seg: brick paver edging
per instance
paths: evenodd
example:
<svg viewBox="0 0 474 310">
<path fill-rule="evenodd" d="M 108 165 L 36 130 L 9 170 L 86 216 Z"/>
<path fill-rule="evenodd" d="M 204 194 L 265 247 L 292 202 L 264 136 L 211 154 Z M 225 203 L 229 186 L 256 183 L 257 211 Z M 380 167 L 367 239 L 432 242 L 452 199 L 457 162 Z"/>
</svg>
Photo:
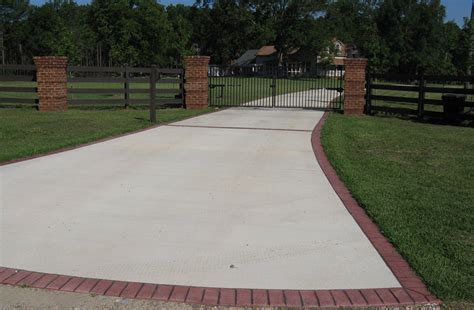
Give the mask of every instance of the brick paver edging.
<svg viewBox="0 0 474 310">
<path fill-rule="evenodd" d="M 211 306 L 221 306 L 262 307 L 266 306 L 281 307 L 331 308 L 340 307 L 382 307 L 420 305 L 438 305 L 442 302 L 431 294 L 405 261 L 383 235 L 353 198 L 348 190 L 338 177 L 328 160 L 321 145 L 320 138 L 321 129 L 328 115 L 326 112 L 323 117 L 312 132 L 311 142 L 318 162 L 332 186 L 346 207 L 402 285 L 402 287 L 396 288 L 353 289 L 339 290 L 282 290 L 213 288 L 155 284 L 86 278 L 37 272 L 0 267 L 0 283 L 4 284 L 60 291 L 84 293 L 127 298 L 150 299 L 168 302 L 178 302 Z"/>
<path fill-rule="evenodd" d="M 378 227 L 370 218 L 362 207 L 355 200 L 348 189 L 338 176 L 335 170 L 330 163 L 325 153 L 321 143 L 321 132 L 324 124 L 330 113 L 325 112 L 313 131 L 311 139 L 314 153 L 318 162 L 326 177 L 348 211 L 388 266 L 411 299 L 418 304 L 435 304 L 439 305 L 443 302 L 428 291 L 425 285 L 385 236 L 381 233 Z"/>
</svg>

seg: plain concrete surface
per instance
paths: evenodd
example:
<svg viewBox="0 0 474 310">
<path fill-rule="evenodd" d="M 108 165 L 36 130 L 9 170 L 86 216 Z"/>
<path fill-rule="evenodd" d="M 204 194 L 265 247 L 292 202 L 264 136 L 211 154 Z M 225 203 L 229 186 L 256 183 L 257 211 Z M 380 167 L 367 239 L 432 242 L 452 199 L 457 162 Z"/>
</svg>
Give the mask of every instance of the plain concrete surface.
<svg viewBox="0 0 474 310">
<path fill-rule="evenodd" d="M 315 111 L 247 109 L 240 108 L 213 113 L 177 123 L 183 127 L 165 126 L 71 151 L 0 167 L 1 211 L 0 266 L 52 273 L 117 280 L 213 287 L 288 289 L 336 289 L 398 287 L 399 283 L 366 238 L 334 192 L 317 163 L 310 142 L 311 131 L 323 113 Z M 187 127 L 188 126 L 214 126 L 287 129 L 291 130 L 266 130 Z"/>
</svg>

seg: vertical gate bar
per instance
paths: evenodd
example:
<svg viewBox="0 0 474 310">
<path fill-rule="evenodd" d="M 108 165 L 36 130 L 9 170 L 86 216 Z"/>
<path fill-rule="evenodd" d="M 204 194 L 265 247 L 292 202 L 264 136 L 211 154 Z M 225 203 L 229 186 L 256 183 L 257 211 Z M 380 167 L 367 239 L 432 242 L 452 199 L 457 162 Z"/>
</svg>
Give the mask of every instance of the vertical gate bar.
<svg viewBox="0 0 474 310">
<path fill-rule="evenodd" d="M 345 70 L 345 66 L 341 66 L 340 68 L 341 72 L 340 84 L 342 89 L 344 90 L 345 88 L 344 80 Z M 343 107 L 343 95 L 339 97 L 339 109 L 342 109 Z M 341 93 L 344 94 L 344 93 L 345 92 Z"/>
<path fill-rule="evenodd" d="M 244 97 L 242 101 L 242 103 L 244 103 L 248 101 L 249 94 L 250 90 L 251 84 L 249 80 L 249 72 L 248 67 L 245 67 L 243 68 L 244 72 L 244 81 L 245 79 Z"/>
<path fill-rule="evenodd" d="M 308 80 L 308 87 L 306 88 L 307 90 L 307 107 L 309 107 L 311 108 L 313 104 L 312 97 L 312 92 L 311 90 L 313 86 L 312 83 L 313 82 L 310 74 L 306 68 L 306 76 Z"/>
<path fill-rule="evenodd" d="M 267 67 L 266 70 L 267 70 L 265 80 L 266 83 L 263 85 L 265 86 L 265 90 L 267 93 L 265 105 L 266 107 L 270 107 L 271 105 L 271 97 L 272 89 L 271 87 L 272 83 L 271 76 L 273 72 L 272 72 L 271 68 Z M 266 85 L 268 83 L 270 83 L 270 88 L 267 88 Z"/>
<path fill-rule="evenodd" d="M 152 65 L 150 73 L 150 121 L 154 123 L 156 123 L 156 101 L 155 103 L 156 95 L 156 65 Z"/>
<path fill-rule="evenodd" d="M 334 66 L 331 75 L 331 86 L 332 92 L 335 92 L 332 96 L 331 94 L 331 101 L 329 105 L 328 103 L 328 108 L 332 109 L 334 108 L 334 104 L 337 99 L 337 91 L 336 91 L 337 87 L 336 82 L 337 70 L 337 66 Z"/>
<path fill-rule="evenodd" d="M 370 71 L 367 71 L 366 76 L 366 114 L 370 115 L 371 113 L 371 101 L 372 93 L 371 76 Z"/>
<path fill-rule="evenodd" d="M 208 68 L 208 76 L 209 82 L 208 86 L 209 96 L 208 102 L 209 100 L 209 106 L 211 106 L 213 105 L 212 94 L 213 96 L 213 91 L 212 86 L 214 81 L 213 78 L 213 68 L 214 67 L 210 66 Z M 185 98 L 185 96 L 182 97 Z"/>
<path fill-rule="evenodd" d="M 180 86 L 180 93 L 181 105 L 184 109 L 184 102 L 185 98 L 184 91 L 184 71 L 185 70 L 181 69 L 180 74 L 180 83 L 179 88 Z"/>
<path fill-rule="evenodd" d="M 225 69 L 227 74 L 226 77 L 225 81 L 225 85 L 224 89 L 226 88 L 229 90 L 226 92 L 223 93 L 228 95 L 224 96 L 230 100 L 225 102 L 228 106 L 232 106 L 235 105 L 235 90 L 232 89 L 232 86 L 234 79 L 233 75 L 230 68 L 226 66 Z"/>
<path fill-rule="evenodd" d="M 320 108 L 325 105 L 323 101 L 324 99 L 323 95 L 325 94 L 322 91 L 322 84 L 325 78 L 320 75 L 321 70 L 320 67 L 322 65 L 318 64 L 317 65 L 317 71 L 315 83 L 316 95 L 317 98 L 315 106 L 319 109 Z"/>
<path fill-rule="evenodd" d="M 333 108 L 334 102 L 336 99 L 335 95 L 333 92 L 337 89 L 335 84 L 336 82 L 336 80 L 337 66 L 333 66 L 331 72 L 331 78 L 330 82 L 331 86 L 331 90 L 330 103 L 326 106 L 329 108 Z"/>
<path fill-rule="evenodd" d="M 332 64 L 330 67 L 328 79 L 326 91 L 328 100 L 325 106 L 326 108 L 332 104 L 332 97 L 331 92 L 328 88 L 332 89 L 333 87 L 333 82 L 334 68 Z"/>
<path fill-rule="evenodd" d="M 274 73 L 273 77 L 273 81 L 272 84 L 273 82 L 272 97 L 272 107 L 275 108 L 276 98 L 276 77 Z"/>
<path fill-rule="evenodd" d="M 335 106 L 336 109 L 341 109 L 341 97 L 343 93 L 344 89 L 344 88 L 342 84 L 342 66 L 339 66 L 337 70 L 337 78 L 336 83 L 338 91 L 337 98 Z"/>
<path fill-rule="evenodd" d="M 125 108 L 128 108 L 129 104 L 129 86 L 130 81 L 129 76 L 129 70 L 127 65 L 125 65 L 124 70 L 124 80 L 125 78 L 124 87 L 124 96 Z"/>
<path fill-rule="evenodd" d="M 208 87 L 209 95 L 209 106 L 213 106 L 213 101 L 212 97 L 213 95 L 213 91 L 212 86 L 214 81 L 213 78 L 213 67 L 208 67 L 210 68 L 208 73 L 209 83 Z M 183 97 L 184 99 L 184 96 Z"/>
<path fill-rule="evenodd" d="M 268 70 L 270 70 L 266 65 L 265 67 L 265 73 L 263 81 L 262 79 L 263 84 L 262 86 L 265 91 L 266 96 L 265 97 L 265 107 L 269 107 L 270 106 L 271 98 L 271 90 L 272 92 L 271 85 L 271 72 Z M 269 86 L 270 83 L 270 88 L 266 87 Z"/>
<path fill-rule="evenodd" d="M 325 104 L 325 92 L 323 91 L 324 87 L 324 85 L 326 78 L 326 70 L 323 66 L 323 68 L 321 68 L 321 78 L 319 79 L 319 83 L 318 88 L 320 91 L 319 90 L 321 101 L 320 99 L 320 104 L 317 104 L 320 106 L 321 104 Z"/>
<path fill-rule="evenodd" d="M 326 86 L 330 85 L 331 77 L 331 69 L 330 65 L 327 65 L 326 75 L 325 82 L 323 86 L 324 86 L 325 101 L 325 105 L 327 105 L 328 104 L 330 100 L 330 96 Z"/>
<path fill-rule="evenodd" d="M 297 86 L 296 91 L 297 89 L 296 96 L 296 101 L 294 106 L 300 108 L 304 108 L 305 104 L 304 97 L 305 81 L 302 77 L 298 75 L 297 69 L 294 66 L 291 71 L 294 76 L 295 81 L 297 81 Z"/>
<path fill-rule="evenodd" d="M 272 85 L 271 92 L 271 99 L 269 103 L 269 107 L 273 107 L 274 99 L 274 90 L 275 92 L 274 83 L 274 77 L 276 70 L 276 69 L 274 66 L 271 70 L 271 81 Z"/>
</svg>

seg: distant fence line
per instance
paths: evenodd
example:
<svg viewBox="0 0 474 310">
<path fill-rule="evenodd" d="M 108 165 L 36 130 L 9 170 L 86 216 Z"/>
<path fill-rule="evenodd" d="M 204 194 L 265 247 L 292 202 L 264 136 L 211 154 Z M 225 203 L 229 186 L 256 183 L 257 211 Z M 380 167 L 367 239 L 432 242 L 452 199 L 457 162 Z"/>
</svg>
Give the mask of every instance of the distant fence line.
<svg viewBox="0 0 474 310">
<path fill-rule="evenodd" d="M 367 81 L 366 86 L 366 113 L 370 114 L 377 113 L 408 115 L 416 116 L 421 119 L 425 117 L 447 117 L 461 119 L 474 119 L 474 115 L 470 113 L 474 106 L 473 98 L 474 92 L 470 85 L 474 84 L 474 76 L 452 76 L 393 74 L 372 74 L 368 73 L 366 76 Z"/>
<path fill-rule="evenodd" d="M 138 105 L 172 106 L 177 107 L 184 105 L 184 70 L 175 68 L 164 68 L 150 67 L 146 68 L 126 67 L 97 67 L 67 66 L 68 105 L 78 106 L 91 105 L 122 105 L 126 107 Z M 36 81 L 36 65 L 0 65 L 0 82 L 8 82 L 0 86 L 0 93 L 4 93 L 0 98 L 0 104 L 27 105 L 38 105 Z"/>
</svg>

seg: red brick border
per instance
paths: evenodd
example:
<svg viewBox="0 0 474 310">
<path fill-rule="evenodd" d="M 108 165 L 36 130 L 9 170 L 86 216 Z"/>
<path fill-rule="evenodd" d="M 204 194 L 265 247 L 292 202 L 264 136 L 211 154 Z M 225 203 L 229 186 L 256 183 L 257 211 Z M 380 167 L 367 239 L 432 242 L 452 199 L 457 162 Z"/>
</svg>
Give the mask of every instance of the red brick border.
<svg viewBox="0 0 474 310">
<path fill-rule="evenodd" d="M 424 284 L 390 242 L 380 231 L 378 227 L 370 218 L 362 207 L 361 208 L 343 182 L 338 177 L 336 172 L 330 163 L 323 149 L 320 138 L 322 128 L 329 114 L 325 112 L 322 118 L 318 123 L 313 131 L 311 140 L 316 159 L 331 185 L 343 203 L 346 208 L 353 217 L 361 229 L 386 263 L 400 283 L 403 289 L 393 290 L 392 291 L 399 301 L 406 297 L 403 292 L 407 293 L 411 299 L 417 303 L 426 303 L 441 304 L 442 302 L 429 292 Z"/>
<path fill-rule="evenodd" d="M 382 235 L 378 228 L 352 197 L 349 191 L 336 174 L 325 154 L 321 144 L 320 137 L 322 127 L 328 116 L 327 111 L 313 130 L 311 141 L 316 158 L 327 178 L 347 209 L 397 278 L 403 287 L 395 288 L 353 289 L 339 290 L 279 290 L 215 288 L 197 287 L 130 282 L 77 277 L 36 272 L 0 267 L 0 283 L 3 284 L 71 292 L 86 293 L 127 298 L 150 299 L 168 302 L 177 302 L 210 306 L 291 307 L 329 308 L 340 307 L 378 307 L 428 305 L 438 305 L 443 303 L 429 292 L 424 284 L 386 238 Z"/>
</svg>

